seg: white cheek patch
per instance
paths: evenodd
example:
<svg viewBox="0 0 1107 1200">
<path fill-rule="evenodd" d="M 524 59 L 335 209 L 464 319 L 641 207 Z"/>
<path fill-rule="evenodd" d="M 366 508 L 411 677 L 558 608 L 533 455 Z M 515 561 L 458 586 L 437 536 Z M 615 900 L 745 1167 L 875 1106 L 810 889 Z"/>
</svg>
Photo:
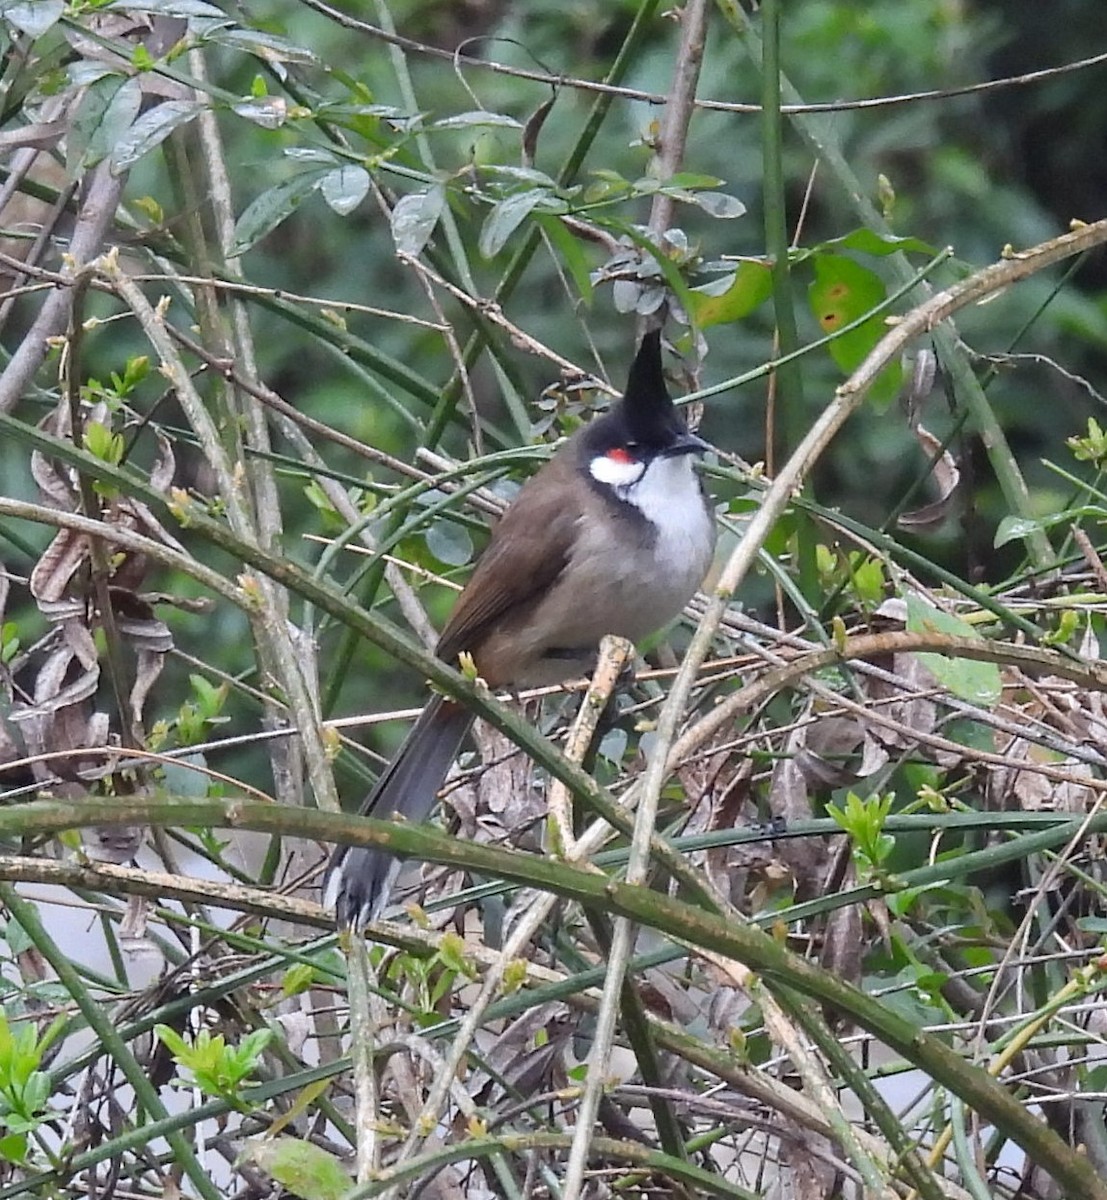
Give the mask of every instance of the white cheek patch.
<svg viewBox="0 0 1107 1200">
<path fill-rule="evenodd" d="M 627 459 L 622 461 L 608 455 L 600 455 L 593 458 L 588 467 L 593 479 L 610 486 L 618 492 L 631 487 L 642 479 L 645 469 L 645 463 Z"/>
</svg>

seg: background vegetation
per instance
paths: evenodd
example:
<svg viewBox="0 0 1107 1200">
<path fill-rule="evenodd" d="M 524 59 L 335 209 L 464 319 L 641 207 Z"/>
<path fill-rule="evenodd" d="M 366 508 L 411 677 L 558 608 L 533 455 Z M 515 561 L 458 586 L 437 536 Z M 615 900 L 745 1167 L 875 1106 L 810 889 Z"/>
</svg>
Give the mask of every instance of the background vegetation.
<svg viewBox="0 0 1107 1200">
<path fill-rule="evenodd" d="M 684 4 L 402 0 L 361 5 L 0 0 L 0 329 L 0 788 L 0 905 L 0 1195 L 558 1195 L 1107 1197 L 1103 981 L 1103 514 L 1105 303 L 1104 57 L 1094 0 L 1033 7 L 1006 0 Z M 706 596 L 654 647 L 602 733 L 578 690 L 506 706 L 427 652 L 491 520 L 553 443 L 618 392 L 644 321 L 664 319 L 673 384 L 720 453 L 705 469 L 720 521 L 720 555 Z M 392 828 L 350 816 L 430 678 L 487 718 L 444 799 L 441 828 Z M 326 843 L 380 839 L 413 858 L 403 904 L 364 947 L 339 945 L 315 899 Z M 615 646 L 594 683 L 602 699 L 619 673 Z"/>
</svg>

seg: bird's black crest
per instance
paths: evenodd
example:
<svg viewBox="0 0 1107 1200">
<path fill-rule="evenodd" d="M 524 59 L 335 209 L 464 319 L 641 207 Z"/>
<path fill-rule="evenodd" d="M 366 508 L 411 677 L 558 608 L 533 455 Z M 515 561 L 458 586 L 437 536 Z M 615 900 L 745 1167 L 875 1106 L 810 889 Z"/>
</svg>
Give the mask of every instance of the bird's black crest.
<svg viewBox="0 0 1107 1200">
<path fill-rule="evenodd" d="M 665 441 L 675 432 L 684 432 L 685 425 L 674 405 L 666 387 L 663 372 L 659 330 L 654 330 L 644 336 L 630 371 L 622 405 L 624 419 L 634 438 L 647 444 Z"/>
</svg>

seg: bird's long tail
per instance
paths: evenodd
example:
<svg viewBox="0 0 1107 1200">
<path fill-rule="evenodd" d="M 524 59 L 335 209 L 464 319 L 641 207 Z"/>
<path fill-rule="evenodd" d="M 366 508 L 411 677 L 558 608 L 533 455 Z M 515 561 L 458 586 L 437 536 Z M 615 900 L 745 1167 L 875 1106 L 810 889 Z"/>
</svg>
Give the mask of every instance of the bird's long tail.
<svg viewBox="0 0 1107 1200">
<path fill-rule="evenodd" d="M 440 695 L 432 697 L 361 807 L 361 813 L 384 819 L 399 815 L 412 822 L 423 822 L 433 808 L 436 794 L 471 725 L 472 715 L 466 708 Z M 379 848 L 338 846 L 332 857 L 323 888 L 323 904 L 334 907 L 338 926 L 359 932 L 382 912 L 400 864 L 390 852 Z"/>
</svg>

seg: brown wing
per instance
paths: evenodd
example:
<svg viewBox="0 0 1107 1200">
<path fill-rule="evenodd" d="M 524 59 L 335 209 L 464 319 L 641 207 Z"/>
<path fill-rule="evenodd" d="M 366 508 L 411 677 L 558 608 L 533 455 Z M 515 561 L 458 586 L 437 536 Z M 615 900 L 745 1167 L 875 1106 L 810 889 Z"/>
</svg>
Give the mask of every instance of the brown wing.
<svg viewBox="0 0 1107 1200">
<path fill-rule="evenodd" d="M 582 508 L 571 499 L 577 495 L 572 476 L 575 469 L 574 447 L 566 446 L 525 485 L 494 529 L 490 541 L 445 625 L 435 653 L 452 663 L 463 650 L 479 654 L 480 644 L 490 629 L 515 610 L 528 605 L 544 593 L 565 566 Z"/>
</svg>

